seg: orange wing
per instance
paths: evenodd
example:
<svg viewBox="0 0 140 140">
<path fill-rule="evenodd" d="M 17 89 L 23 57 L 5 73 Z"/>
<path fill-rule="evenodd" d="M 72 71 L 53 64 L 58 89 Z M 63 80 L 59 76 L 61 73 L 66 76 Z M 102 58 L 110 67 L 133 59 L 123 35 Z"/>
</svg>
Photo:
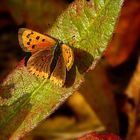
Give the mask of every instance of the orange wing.
<svg viewBox="0 0 140 140">
<path fill-rule="evenodd" d="M 64 44 L 61 45 L 62 51 L 62 53 L 64 60 L 65 65 L 68 71 L 70 70 L 74 62 L 74 55 L 72 50 L 68 45 Z"/>
<path fill-rule="evenodd" d="M 33 52 L 31 53 L 38 51 L 42 49 L 50 49 L 50 48 L 55 46 L 57 42 L 54 38 L 48 37 L 50 36 L 44 35 L 39 33 L 26 28 L 20 28 L 18 34 L 19 43 L 23 50 L 27 52 Z"/>
</svg>

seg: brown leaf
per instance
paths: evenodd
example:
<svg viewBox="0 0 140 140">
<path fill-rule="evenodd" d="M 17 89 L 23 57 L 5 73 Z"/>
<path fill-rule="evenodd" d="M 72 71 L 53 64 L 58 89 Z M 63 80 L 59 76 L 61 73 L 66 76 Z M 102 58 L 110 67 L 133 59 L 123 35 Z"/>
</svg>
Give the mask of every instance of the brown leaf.
<svg viewBox="0 0 140 140">
<path fill-rule="evenodd" d="M 119 130 L 118 117 L 116 110 L 116 106 L 114 98 L 114 95 L 112 91 L 111 84 L 108 79 L 105 70 L 107 65 L 106 64 L 103 60 L 102 62 L 98 63 L 94 71 L 90 71 L 85 77 L 85 82 L 80 89 L 80 91 L 79 91 L 85 98 L 91 107 L 95 112 L 98 117 L 103 124 L 106 129 L 107 132 L 113 132 L 118 133 Z"/>
<path fill-rule="evenodd" d="M 139 137 L 139 133 L 138 133 L 140 128 L 138 127 L 140 127 L 139 122 L 139 115 L 140 109 L 139 111 L 140 101 L 140 85 L 139 87 L 140 83 L 140 58 L 139 56 L 139 60 L 134 73 L 126 90 L 125 93 L 127 96 L 129 100 L 134 101 L 132 102 L 127 102 L 129 103 L 125 104 L 124 111 L 128 116 L 129 125 L 128 130 L 127 138 L 125 139 L 130 140 L 131 140 L 132 136 L 134 137 L 135 134 L 135 137 Z"/>
<path fill-rule="evenodd" d="M 127 60 L 131 53 L 132 53 L 136 46 L 136 44 L 138 40 L 140 32 L 140 9 L 140 1 L 138 0 L 126 0 L 122 9 L 120 19 L 119 17 L 119 22 L 118 22 L 116 30 L 113 37 L 112 38 L 109 44 L 109 46 L 105 53 L 106 58 L 107 58 L 109 63 L 113 66 L 119 65 L 120 64 Z"/>
</svg>

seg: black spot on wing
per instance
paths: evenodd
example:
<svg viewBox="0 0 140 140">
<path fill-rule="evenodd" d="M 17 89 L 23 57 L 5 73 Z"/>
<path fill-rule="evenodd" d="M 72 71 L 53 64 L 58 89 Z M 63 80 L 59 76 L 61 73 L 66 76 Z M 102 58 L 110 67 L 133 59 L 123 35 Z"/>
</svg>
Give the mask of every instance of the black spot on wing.
<svg viewBox="0 0 140 140">
<path fill-rule="evenodd" d="M 35 45 L 32 45 L 32 49 L 36 48 L 35 47 Z"/>
<path fill-rule="evenodd" d="M 40 36 L 38 36 L 37 35 L 36 40 L 39 40 Z"/>
<path fill-rule="evenodd" d="M 30 34 L 29 34 L 25 37 L 29 38 Z"/>
<path fill-rule="evenodd" d="M 44 40 L 46 39 L 42 39 L 42 42 L 46 41 Z"/>
</svg>

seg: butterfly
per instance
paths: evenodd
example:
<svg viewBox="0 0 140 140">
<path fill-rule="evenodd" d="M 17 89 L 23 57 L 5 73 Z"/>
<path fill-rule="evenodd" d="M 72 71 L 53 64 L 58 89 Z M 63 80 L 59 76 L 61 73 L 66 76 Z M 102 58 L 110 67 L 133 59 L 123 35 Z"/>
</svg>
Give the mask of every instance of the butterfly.
<svg viewBox="0 0 140 140">
<path fill-rule="evenodd" d="M 74 61 L 74 56 L 72 48 L 68 45 L 64 44 L 63 42 L 48 35 L 41 34 L 32 30 L 25 28 L 20 28 L 18 34 L 19 43 L 22 49 L 26 52 L 31 52 L 32 55 L 31 56 L 27 62 L 27 68 L 29 72 L 39 77 L 42 77 L 47 78 L 53 81 L 56 85 L 63 86 L 65 82 L 66 78 L 66 72 L 70 70 L 72 68 Z"/>
</svg>

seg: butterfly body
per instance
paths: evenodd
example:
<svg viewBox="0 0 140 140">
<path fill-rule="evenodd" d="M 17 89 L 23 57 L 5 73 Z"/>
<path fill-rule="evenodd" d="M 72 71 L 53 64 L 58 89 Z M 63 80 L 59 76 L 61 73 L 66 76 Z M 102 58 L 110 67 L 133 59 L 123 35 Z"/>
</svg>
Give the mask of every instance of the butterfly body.
<svg viewBox="0 0 140 140">
<path fill-rule="evenodd" d="M 72 49 L 67 45 L 63 43 L 63 42 L 51 37 L 50 36 L 41 34 L 25 28 L 21 28 L 18 35 L 19 39 L 20 46 L 22 47 L 24 51 L 33 53 L 27 62 L 27 69 L 33 74 L 39 77 L 42 77 L 47 78 L 51 80 L 56 84 L 62 86 L 64 85 L 66 77 L 66 71 L 68 71 L 70 70 L 72 66 L 74 61 L 74 57 Z"/>
</svg>

